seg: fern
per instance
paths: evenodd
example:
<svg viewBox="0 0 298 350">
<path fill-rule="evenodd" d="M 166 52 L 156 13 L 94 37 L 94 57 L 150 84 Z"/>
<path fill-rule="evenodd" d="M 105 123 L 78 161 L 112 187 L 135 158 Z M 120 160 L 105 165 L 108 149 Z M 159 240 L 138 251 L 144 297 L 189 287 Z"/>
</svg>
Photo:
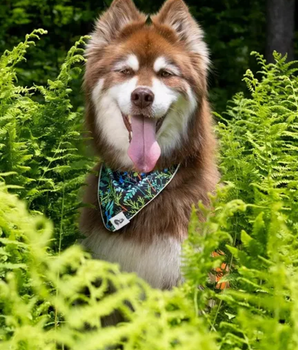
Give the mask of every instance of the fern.
<svg viewBox="0 0 298 350">
<path fill-rule="evenodd" d="M 208 333 L 181 292 L 177 290 L 172 293 L 153 290 L 133 274 L 120 274 L 117 267 L 107 263 L 91 259 L 77 246 L 70 247 L 58 256 L 53 256 L 48 253 L 48 245 L 51 238 L 52 224 L 42 216 L 29 216 L 25 206 L 14 195 L 8 194 L 2 184 L 0 191 L 0 218 L 2 253 L 1 274 L 6 276 L 0 283 L 1 335 L 0 349 L 59 349 L 63 348 L 74 349 L 103 349 L 108 346 L 124 343 L 126 349 L 164 349 L 171 348 L 184 350 L 203 348 L 209 350 L 217 349 L 213 336 Z M 100 323 L 100 318 L 112 312 L 116 308 L 120 309 L 129 321 L 119 327 L 108 327 L 103 330 Z M 115 293 L 105 296 L 110 284 L 116 289 Z M 15 262 L 11 264 L 6 262 L 5 256 Z M 134 312 L 128 307 L 127 302 L 134 306 Z M 140 300 L 141 295 L 146 296 L 144 302 Z"/>
<path fill-rule="evenodd" d="M 155 291 L 133 274 L 120 273 L 118 267 L 101 261 L 93 260 L 73 242 L 80 236 L 76 225 L 77 210 L 81 206 L 78 193 L 87 172 L 92 167 L 92 160 L 85 155 L 82 122 L 82 108 L 72 108 L 70 84 L 84 61 L 81 46 L 86 38 L 79 40 L 69 52 L 56 80 L 48 82 L 47 86 L 19 87 L 15 67 L 24 57 L 26 50 L 46 31 L 36 30 L 10 52 L 6 51 L 0 61 L 0 309 L 0 349 L 87 349 L 94 350 L 122 346 L 124 350 L 141 349 L 214 350 L 245 349 L 278 350 L 296 350 L 298 346 L 298 245 L 297 241 L 298 227 L 298 174 L 297 167 L 298 145 L 298 80 L 294 63 L 287 63 L 285 58 L 275 53 L 275 64 L 267 64 L 262 56 L 254 52 L 261 69 L 256 76 L 248 70 L 244 77 L 250 94 L 249 99 L 239 92 L 231 101 L 224 116 L 216 115 L 220 121 L 217 128 L 221 146 L 220 165 L 224 185 L 211 197 L 212 209 L 204 208 L 201 204 L 193 210 L 188 237 L 183 250 L 183 269 L 185 283 L 171 292 Z M 115 326 L 102 328 L 101 319 L 115 310 L 122 314 L 127 321 Z M 219 282 L 216 274 L 220 268 L 223 276 Z M 222 289 L 228 283 L 230 288 Z"/>
<path fill-rule="evenodd" d="M 69 52 L 59 75 L 55 81 L 48 81 L 47 87 L 37 86 L 29 88 L 16 86 L 15 65 L 24 58 L 24 54 L 29 46 L 35 44 L 32 40 L 40 38 L 36 34 L 45 34 L 44 30 L 38 30 L 27 36 L 25 42 L 20 44 L 11 52 L 5 52 L 0 61 L 1 72 L 0 91 L 1 100 L 0 113 L 0 165 L 2 177 L 10 188 L 15 188 L 20 198 L 26 199 L 31 210 L 44 214 L 58 224 L 55 230 L 55 238 L 64 234 L 64 240 L 56 240 L 56 250 L 62 245 L 67 245 L 74 241 L 78 235 L 75 216 L 79 203 L 76 199 L 78 195 L 78 190 L 84 181 L 84 177 L 91 164 L 90 160 L 82 151 L 83 147 L 82 126 L 82 110 L 73 111 L 69 95 L 71 91 L 69 84 L 75 72 L 81 68 L 73 66 L 84 61 L 81 46 L 86 38 L 81 38 Z"/>
<path fill-rule="evenodd" d="M 267 64 L 261 55 L 254 53 L 261 67 L 258 80 L 249 70 L 244 77 L 252 98 L 244 98 L 242 94 L 236 95 L 228 108 L 225 117 L 219 116 L 218 132 L 221 145 L 220 161 L 223 181 L 227 184 L 225 189 L 221 189 L 213 200 L 213 211 L 202 209 L 206 220 L 202 224 L 194 215 L 190 229 L 190 235 L 185 248 L 185 269 L 187 280 L 186 291 L 193 300 L 195 307 L 200 308 L 212 330 L 220 334 L 220 349 L 289 349 L 293 350 L 297 348 L 297 276 L 298 193 L 297 188 L 298 182 L 297 161 L 298 81 L 293 68 L 296 62 L 286 63 L 285 58 L 275 53 L 276 64 Z M 229 281 L 231 287 L 220 294 L 206 277 L 208 269 L 217 268 L 219 261 L 207 261 L 213 249 L 219 249 L 225 252 L 224 258 L 227 268 L 226 275 L 222 281 Z M 204 312 L 206 291 L 196 288 L 198 284 L 211 287 L 207 294 L 214 299 L 214 306 L 210 313 Z M 203 232 L 203 236 L 198 235 L 198 231 Z"/>
</svg>

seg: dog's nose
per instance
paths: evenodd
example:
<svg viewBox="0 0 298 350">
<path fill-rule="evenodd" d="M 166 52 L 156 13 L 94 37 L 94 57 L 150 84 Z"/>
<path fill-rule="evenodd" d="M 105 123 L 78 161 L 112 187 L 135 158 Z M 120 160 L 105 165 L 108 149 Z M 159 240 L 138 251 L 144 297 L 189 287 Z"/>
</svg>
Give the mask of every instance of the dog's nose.
<svg viewBox="0 0 298 350">
<path fill-rule="evenodd" d="M 152 104 L 154 100 L 154 96 L 153 92 L 150 89 L 141 87 L 134 90 L 131 95 L 131 100 L 134 105 L 140 108 L 144 108 L 148 107 Z"/>
</svg>

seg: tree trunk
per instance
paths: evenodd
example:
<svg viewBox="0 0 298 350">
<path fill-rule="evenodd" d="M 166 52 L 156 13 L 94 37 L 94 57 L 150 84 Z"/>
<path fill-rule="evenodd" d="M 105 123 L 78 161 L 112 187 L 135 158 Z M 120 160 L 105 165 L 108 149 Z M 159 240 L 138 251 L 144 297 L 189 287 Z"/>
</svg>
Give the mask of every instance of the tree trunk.
<svg viewBox="0 0 298 350">
<path fill-rule="evenodd" d="M 267 44 L 266 57 L 269 62 L 273 62 L 273 58 L 272 54 L 274 50 L 282 54 L 288 54 L 288 60 L 294 60 L 294 45 L 295 15 L 295 0 L 267 0 Z"/>
</svg>

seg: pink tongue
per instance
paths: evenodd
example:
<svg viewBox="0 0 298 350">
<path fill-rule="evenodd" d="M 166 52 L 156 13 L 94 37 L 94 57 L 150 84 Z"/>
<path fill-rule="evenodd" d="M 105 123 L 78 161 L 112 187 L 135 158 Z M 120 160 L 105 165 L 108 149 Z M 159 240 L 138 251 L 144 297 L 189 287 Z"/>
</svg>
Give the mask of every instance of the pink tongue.
<svg viewBox="0 0 298 350">
<path fill-rule="evenodd" d="M 131 116 L 132 136 L 132 140 L 129 147 L 128 152 L 129 156 L 133 162 L 137 170 L 141 172 L 149 172 L 153 170 L 161 154 L 161 150 L 159 145 L 156 140 L 156 122 L 153 118 L 145 117 L 139 115 Z"/>
</svg>

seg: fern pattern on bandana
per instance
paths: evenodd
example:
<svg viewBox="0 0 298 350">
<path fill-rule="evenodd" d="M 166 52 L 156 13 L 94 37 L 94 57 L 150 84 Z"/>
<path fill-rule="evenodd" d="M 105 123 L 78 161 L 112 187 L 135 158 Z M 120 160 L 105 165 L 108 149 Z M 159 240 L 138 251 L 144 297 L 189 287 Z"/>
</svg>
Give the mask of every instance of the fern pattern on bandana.
<svg viewBox="0 0 298 350">
<path fill-rule="evenodd" d="M 179 169 L 179 165 L 168 168 L 161 171 L 154 171 L 149 173 L 127 172 L 113 171 L 103 163 L 100 170 L 98 184 L 98 200 L 102 218 L 105 227 L 110 231 L 115 232 L 129 223 L 131 219 L 135 216 L 156 197 L 160 194 L 171 181 Z"/>
</svg>

